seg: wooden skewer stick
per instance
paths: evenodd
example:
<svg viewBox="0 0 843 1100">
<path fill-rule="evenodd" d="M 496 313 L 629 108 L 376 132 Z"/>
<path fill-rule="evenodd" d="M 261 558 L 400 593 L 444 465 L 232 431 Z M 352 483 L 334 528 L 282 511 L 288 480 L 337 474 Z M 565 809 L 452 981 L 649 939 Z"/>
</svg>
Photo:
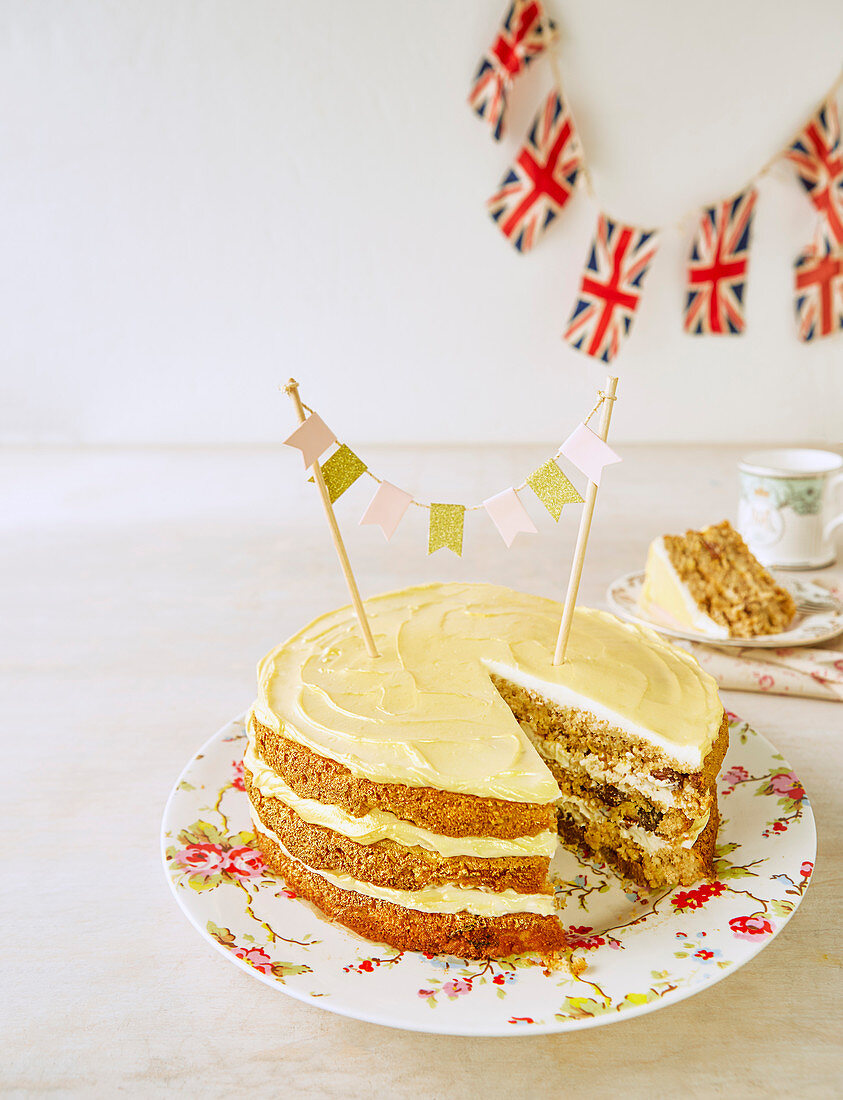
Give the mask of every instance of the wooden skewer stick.
<svg viewBox="0 0 843 1100">
<path fill-rule="evenodd" d="M 592 519 L 595 508 L 598 489 L 598 485 L 589 481 L 585 503 L 581 517 L 577 540 L 553 662 L 555 666 L 564 661 L 586 553 Z M 604 443 L 607 439 L 618 381 L 618 377 L 609 377 L 601 410 L 600 426 L 597 433 Z"/>
<path fill-rule="evenodd" d="M 314 481 L 318 489 L 331 532 L 334 544 L 364 641 L 366 649 L 370 657 L 376 658 L 380 656 L 375 644 L 363 604 L 336 518 L 327 488 L 318 461 L 313 464 L 312 470 Z M 296 380 L 291 378 L 283 389 L 291 397 L 300 423 L 305 422 L 306 414 L 301 401 Z"/>
</svg>

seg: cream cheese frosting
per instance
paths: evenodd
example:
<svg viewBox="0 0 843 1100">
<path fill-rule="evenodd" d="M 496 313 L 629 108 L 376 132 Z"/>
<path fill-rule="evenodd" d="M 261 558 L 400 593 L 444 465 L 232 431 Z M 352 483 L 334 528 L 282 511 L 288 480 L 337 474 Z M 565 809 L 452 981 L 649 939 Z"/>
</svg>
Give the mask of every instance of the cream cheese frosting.
<svg viewBox="0 0 843 1100">
<path fill-rule="evenodd" d="M 551 803 L 560 795 L 555 779 L 490 681 L 493 671 L 560 704 L 580 706 L 656 746 L 683 767 L 698 768 L 717 736 L 723 712 L 714 679 L 702 671 L 692 655 L 666 645 L 655 633 L 600 611 L 576 608 L 564 664 L 551 663 L 562 610 L 560 603 L 489 584 L 452 583 L 417 586 L 368 599 L 366 609 L 380 656 L 368 657 L 350 606 L 325 614 L 268 654 L 258 665 L 259 690 L 253 713 L 260 723 L 347 767 L 353 775 L 379 782 L 392 782 L 528 803 Z"/>
<path fill-rule="evenodd" d="M 642 609 L 650 614 L 661 612 L 669 621 L 669 625 L 684 626 L 713 638 L 722 639 L 730 637 L 728 629 L 714 621 L 711 617 L 701 610 L 671 562 L 663 536 L 653 541 L 649 547 L 644 580 L 639 600 Z"/>
<path fill-rule="evenodd" d="M 446 857 L 471 856 L 483 858 L 532 857 L 552 857 L 558 845 L 557 832 L 547 830 L 535 836 L 526 836 L 509 840 L 493 837 L 453 837 L 435 833 L 386 811 L 374 809 L 359 817 L 352 816 L 338 806 L 299 796 L 259 757 L 250 742 L 244 754 L 243 763 L 252 775 L 252 784 L 264 796 L 279 800 L 307 823 L 324 827 L 363 844 L 373 844 L 385 839 L 411 847 L 419 847 Z"/>
<path fill-rule="evenodd" d="M 485 917 L 495 917 L 519 913 L 550 915 L 556 911 L 555 898 L 552 894 L 522 894 L 510 889 L 499 892 L 450 884 L 427 886 L 411 891 L 379 886 L 356 879 L 345 873 L 311 868 L 291 855 L 275 832 L 261 821 L 254 808 L 250 807 L 253 827 L 274 842 L 286 856 L 340 889 L 394 904 L 409 909 L 430 913 L 455 913 L 466 912 Z"/>
</svg>

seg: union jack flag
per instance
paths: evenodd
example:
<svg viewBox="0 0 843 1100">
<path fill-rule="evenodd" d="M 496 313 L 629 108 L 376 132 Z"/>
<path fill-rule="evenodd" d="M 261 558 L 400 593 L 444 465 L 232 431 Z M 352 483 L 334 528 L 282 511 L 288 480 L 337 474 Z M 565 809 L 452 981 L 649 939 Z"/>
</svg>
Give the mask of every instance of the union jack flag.
<svg viewBox="0 0 843 1100">
<path fill-rule="evenodd" d="M 795 305 L 800 339 L 807 342 L 843 330 L 843 250 L 835 251 L 827 247 L 812 246 L 797 258 L 795 265 Z"/>
<path fill-rule="evenodd" d="M 572 117 L 558 92 L 552 91 L 535 118 L 526 142 L 496 192 L 487 202 L 487 208 L 503 233 L 519 251 L 526 252 L 530 250 L 568 200 L 572 192 L 581 160 L 581 150 Z"/>
<path fill-rule="evenodd" d="M 614 222 L 601 213 L 585 270 L 582 276 L 577 300 L 564 333 L 565 340 L 580 351 L 608 363 L 613 360 L 630 329 L 641 295 L 643 282 L 657 248 L 658 239 L 655 231 L 643 231 Z"/>
<path fill-rule="evenodd" d="M 800 179 L 815 207 L 823 217 L 823 227 L 832 246 L 843 245 L 843 160 L 839 119 L 836 101 L 830 98 L 806 126 L 787 152 L 787 157 L 795 166 Z"/>
<path fill-rule="evenodd" d="M 545 28 L 543 8 L 537 0 L 514 0 L 507 12 L 495 41 L 483 57 L 474 78 L 468 99 L 470 105 L 477 115 L 489 123 L 494 138 L 498 141 L 502 137 L 507 94 L 515 77 L 537 56 L 545 50 L 552 40 L 555 26 L 549 17 Z"/>
<path fill-rule="evenodd" d="M 745 328 L 744 299 L 752 222 L 757 193 L 753 186 L 732 199 L 705 209 L 693 241 L 688 267 L 688 279 L 684 326 L 687 332 L 695 334 L 739 334 Z"/>
</svg>

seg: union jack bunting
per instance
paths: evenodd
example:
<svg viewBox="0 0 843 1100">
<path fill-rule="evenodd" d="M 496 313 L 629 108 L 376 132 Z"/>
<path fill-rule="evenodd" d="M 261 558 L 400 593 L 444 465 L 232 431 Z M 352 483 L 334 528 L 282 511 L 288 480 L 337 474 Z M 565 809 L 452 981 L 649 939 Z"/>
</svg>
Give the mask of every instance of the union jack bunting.
<svg viewBox="0 0 843 1100">
<path fill-rule="evenodd" d="M 608 363 L 613 360 L 629 331 L 640 300 L 643 282 L 657 248 L 658 239 L 655 231 L 643 231 L 614 222 L 601 213 L 585 270 L 582 275 L 577 300 L 564 333 L 564 339 L 577 350 Z"/>
<path fill-rule="evenodd" d="M 843 244 L 843 156 L 841 152 L 840 126 L 836 101 L 830 98 L 806 126 L 794 143 L 789 148 L 786 155 L 795 166 L 800 179 L 815 207 L 823 217 L 823 229 L 833 247 Z"/>
<path fill-rule="evenodd" d="M 795 263 L 795 302 L 799 338 L 806 342 L 843 330 L 843 250 L 834 250 L 812 246 L 798 257 Z"/>
<path fill-rule="evenodd" d="M 478 116 L 489 123 L 494 138 L 499 141 L 503 132 L 507 95 L 514 79 L 533 59 L 544 51 L 552 40 L 555 26 L 548 17 L 546 30 L 542 8 L 538 0 L 514 0 L 507 12 L 495 41 L 483 57 L 474 78 L 468 99 L 469 104 Z"/>
<path fill-rule="evenodd" d="M 757 196 L 756 188 L 752 187 L 733 198 L 705 209 L 693 241 L 688 267 L 688 278 L 684 325 L 685 331 L 694 334 L 740 334 L 745 327 L 744 302 L 753 214 Z"/>
<path fill-rule="evenodd" d="M 575 183 L 581 160 L 581 149 L 571 115 L 558 92 L 553 90 L 535 118 L 526 142 L 495 193 L 487 202 L 487 208 L 503 233 L 520 252 L 528 252 L 569 199 Z"/>
</svg>

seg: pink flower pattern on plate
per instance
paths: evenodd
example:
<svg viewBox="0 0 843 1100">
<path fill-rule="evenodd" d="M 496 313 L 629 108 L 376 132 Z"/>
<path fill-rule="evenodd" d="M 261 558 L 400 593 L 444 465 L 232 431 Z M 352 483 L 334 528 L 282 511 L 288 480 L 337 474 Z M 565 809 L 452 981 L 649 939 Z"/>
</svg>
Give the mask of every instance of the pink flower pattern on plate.
<svg viewBox="0 0 843 1100">
<path fill-rule="evenodd" d="M 804 788 L 795 773 L 791 772 L 772 775 L 769 781 L 769 789 L 771 793 L 786 797 L 796 802 L 801 801 L 805 795 Z"/>
<path fill-rule="evenodd" d="M 246 961 L 250 965 L 263 973 L 268 974 L 272 974 L 272 961 L 270 957 L 264 949 L 259 947 L 255 947 L 247 948 L 243 946 L 232 946 L 231 951 L 236 957 Z"/>
<path fill-rule="evenodd" d="M 461 996 L 472 992 L 472 983 L 463 979 L 457 978 L 449 981 L 442 986 L 442 992 L 451 997 Z"/>
<path fill-rule="evenodd" d="M 770 921 L 760 915 L 756 915 L 735 917 L 729 920 L 729 926 L 735 936 L 748 940 L 756 940 L 762 936 L 772 935 L 773 927 Z"/>
<path fill-rule="evenodd" d="M 724 795 L 730 794 L 737 785 L 744 782 L 750 778 L 746 769 L 741 766 L 737 765 L 731 768 L 720 777 Z"/>
<path fill-rule="evenodd" d="M 194 874 L 202 874 L 209 876 L 219 873 L 223 870 L 225 859 L 225 854 L 219 845 L 208 843 L 194 843 L 188 845 L 174 855 L 174 861 L 177 865 Z"/>
</svg>

